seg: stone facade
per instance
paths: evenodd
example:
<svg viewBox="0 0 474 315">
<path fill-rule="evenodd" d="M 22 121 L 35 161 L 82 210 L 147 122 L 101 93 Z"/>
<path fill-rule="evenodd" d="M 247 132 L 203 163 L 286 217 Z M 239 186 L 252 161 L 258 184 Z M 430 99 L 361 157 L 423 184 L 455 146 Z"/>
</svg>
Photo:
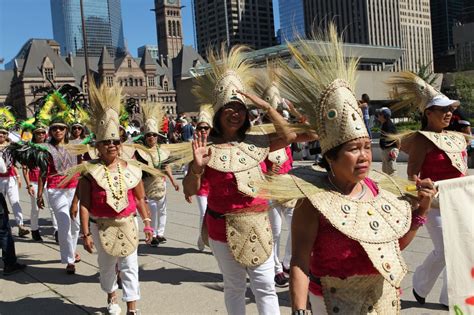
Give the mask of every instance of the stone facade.
<svg viewBox="0 0 474 315">
<path fill-rule="evenodd" d="M 127 53 L 119 58 L 112 58 L 104 46 L 100 57 L 89 57 L 89 63 L 91 74 L 97 83 L 105 82 L 110 85 L 117 83 L 122 86 L 125 101 L 133 98 L 138 103 L 146 101 L 160 102 L 164 110 L 173 115 L 177 114 L 176 101 L 175 80 L 186 74 L 192 66 L 203 62 L 202 58 L 190 47 L 184 46 L 176 58 L 165 58 L 153 59 L 146 49 L 140 58 L 136 58 Z M 52 85 L 58 86 L 69 84 L 77 86 L 83 91 L 87 91 L 87 82 L 84 57 L 64 56 L 59 55 L 59 45 L 54 40 L 44 40 L 32 39 L 27 42 L 15 58 L 11 61 L 12 69 L 0 70 L 0 105 L 12 106 L 20 119 L 34 115 L 34 109 L 31 103 L 37 96 L 36 91 L 40 88 Z M 131 119 L 137 123 L 141 122 L 141 116 L 138 112 Z"/>
</svg>

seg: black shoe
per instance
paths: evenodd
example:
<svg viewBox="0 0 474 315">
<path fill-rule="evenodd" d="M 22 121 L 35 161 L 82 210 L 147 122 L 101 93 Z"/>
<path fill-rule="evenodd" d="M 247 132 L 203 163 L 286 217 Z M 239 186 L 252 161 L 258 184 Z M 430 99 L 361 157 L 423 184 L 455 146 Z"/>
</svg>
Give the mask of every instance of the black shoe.
<svg viewBox="0 0 474 315">
<path fill-rule="evenodd" d="M 288 269 L 283 266 L 283 272 L 287 278 L 288 278 L 290 274 L 290 270 L 288 267 Z"/>
<path fill-rule="evenodd" d="M 66 273 L 70 275 L 71 275 L 75 274 L 76 270 L 75 265 L 73 264 L 68 264 L 66 267 Z"/>
<path fill-rule="evenodd" d="M 424 303 L 425 305 L 425 298 L 422 297 L 418 295 L 416 291 L 413 288 L 413 294 L 418 303 L 423 305 Z"/>
<path fill-rule="evenodd" d="M 163 244 L 167 242 L 167 239 L 165 237 L 161 236 L 157 236 L 156 238 L 159 244 Z"/>
<path fill-rule="evenodd" d="M 22 226 L 19 226 L 18 229 L 18 236 L 21 238 L 25 238 L 30 232 L 30 231 L 26 229 Z"/>
<path fill-rule="evenodd" d="M 23 264 L 17 263 L 16 263 L 12 265 L 6 265 L 4 268 L 3 272 L 4 276 L 7 276 L 16 273 L 16 272 L 24 270 L 27 266 Z"/>
<path fill-rule="evenodd" d="M 289 281 L 285 276 L 283 272 L 276 274 L 274 279 L 276 287 L 287 287 L 289 285 Z"/>
<path fill-rule="evenodd" d="M 42 242 L 43 240 L 40 234 L 39 230 L 32 230 L 31 233 L 32 235 L 32 239 L 35 241 Z"/>
<path fill-rule="evenodd" d="M 151 240 L 150 245 L 152 247 L 158 247 L 159 243 L 158 239 L 156 238 L 158 237 L 155 237 Z"/>
<path fill-rule="evenodd" d="M 58 231 L 55 231 L 54 234 L 54 236 L 56 244 L 59 244 L 58 233 Z"/>
</svg>

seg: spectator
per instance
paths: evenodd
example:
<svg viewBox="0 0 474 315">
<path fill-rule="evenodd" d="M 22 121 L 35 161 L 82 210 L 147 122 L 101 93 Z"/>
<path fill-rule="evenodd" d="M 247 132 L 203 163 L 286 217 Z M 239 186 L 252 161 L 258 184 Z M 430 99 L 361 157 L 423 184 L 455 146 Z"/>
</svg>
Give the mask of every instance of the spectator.
<svg viewBox="0 0 474 315">
<path fill-rule="evenodd" d="M 184 119 L 182 119 L 182 126 L 181 139 L 186 142 L 191 141 L 193 140 L 194 130 L 193 126 Z"/>
<path fill-rule="evenodd" d="M 396 134 L 397 130 L 395 126 L 391 120 L 391 110 L 387 107 L 383 107 L 375 111 L 377 120 L 381 123 L 381 128 L 380 145 L 382 152 L 382 171 L 388 175 L 392 175 L 396 173 L 396 160 L 399 153 L 399 149 L 397 143 L 394 141 L 387 140 L 387 135 L 392 134 Z"/>
<path fill-rule="evenodd" d="M 449 126 L 444 129 L 449 130 L 456 131 L 464 133 L 471 135 L 471 125 L 467 115 L 459 108 L 461 107 L 457 107 L 452 114 L 452 115 Z"/>
<path fill-rule="evenodd" d="M 363 116 L 364 122 L 368 131 L 369 135 L 369 138 L 372 138 L 372 136 L 369 123 L 370 119 L 369 112 L 369 107 L 370 99 L 368 95 L 364 93 L 363 95 L 362 93 L 361 99 L 359 102 L 359 107 L 361 108 Z"/>
</svg>

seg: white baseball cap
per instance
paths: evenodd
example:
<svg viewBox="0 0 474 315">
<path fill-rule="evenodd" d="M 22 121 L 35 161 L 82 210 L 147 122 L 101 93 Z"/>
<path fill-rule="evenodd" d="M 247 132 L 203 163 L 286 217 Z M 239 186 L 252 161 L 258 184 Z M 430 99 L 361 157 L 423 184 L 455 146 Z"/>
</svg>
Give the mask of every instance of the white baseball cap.
<svg viewBox="0 0 474 315">
<path fill-rule="evenodd" d="M 460 104 L 461 103 L 457 100 L 452 100 L 447 97 L 444 95 L 437 95 L 430 101 L 428 103 L 425 108 L 427 109 L 428 108 L 432 106 L 438 106 L 442 107 L 451 106 L 459 106 Z"/>
</svg>

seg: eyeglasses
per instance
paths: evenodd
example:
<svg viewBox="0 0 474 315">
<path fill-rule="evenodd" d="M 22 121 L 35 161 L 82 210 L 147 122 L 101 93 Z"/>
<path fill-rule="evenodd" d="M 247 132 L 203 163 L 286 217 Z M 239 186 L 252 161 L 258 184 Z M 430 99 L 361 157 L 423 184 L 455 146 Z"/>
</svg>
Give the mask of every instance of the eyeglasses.
<svg viewBox="0 0 474 315">
<path fill-rule="evenodd" d="M 451 106 L 442 106 L 444 107 L 438 106 L 431 106 L 433 107 L 429 108 L 430 109 L 438 111 L 445 113 L 451 112 L 451 113 L 455 111 L 455 108 Z"/>
<path fill-rule="evenodd" d="M 206 131 L 210 129 L 210 127 L 206 126 L 199 126 L 195 128 L 197 129 L 196 130 L 200 131 L 204 130 Z"/>
<path fill-rule="evenodd" d="M 58 131 L 58 130 L 61 131 L 63 131 L 67 128 L 63 126 L 53 126 L 49 128 L 51 129 L 50 130 L 53 132 Z"/>
<path fill-rule="evenodd" d="M 104 140 L 99 142 L 105 146 L 109 146 L 111 145 L 118 146 L 122 143 L 121 142 L 120 140 Z"/>
<path fill-rule="evenodd" d="M 149 137 L 158 137 L 158 134 L 154 133 L 148 133 L 144 136 Z"/>
</svg>

